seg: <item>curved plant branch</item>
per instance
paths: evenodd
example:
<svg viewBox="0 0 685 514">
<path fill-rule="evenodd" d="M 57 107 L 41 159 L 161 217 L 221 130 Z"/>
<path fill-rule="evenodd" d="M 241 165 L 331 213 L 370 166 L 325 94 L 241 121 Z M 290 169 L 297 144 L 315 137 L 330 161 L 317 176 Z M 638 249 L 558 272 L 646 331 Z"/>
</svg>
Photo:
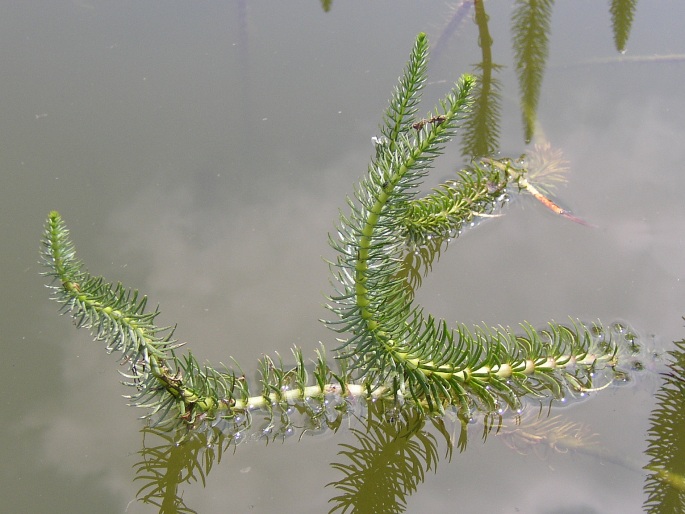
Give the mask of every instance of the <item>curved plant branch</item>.
<svg viewBox="0 0 685 514">
<path fill-rule="evenodd" d="M 78 327 L 89 328 L 96 339 L 105 341 L 108 351 L 120 352 L 122 361 L 128 365 L 127 383 L 133 387 L 132 404 L 148 408 L 156 423 L 181 424 L 191 428 L 212 427 L 238 437 L 252 424 L 252 412 L 262 409 L 268 417 L 264 432 L 276 436 L 289 429 L 293 404 L 306 417 L 309 428 L 337 422 L 348 397 L 382 398 L 396 404 L 409 403 L 422 411 L 443 412 L 448 405 L 458 405 L 465 419 L 478 410 L 490 413 L 508 406 L 518 409 L 524 396 L 564 397 L 568 392 L 591 389 L 594 371 L 616 365 L 616 346 L 608 337 L 600 341 L 593 334 L 601 328 L 572 321 L 569 327 L 553 323 L 540 332 L 523 323 L 523 336 L 506 327 L 451 327 L 415 306 L 413 290 L 407 287 L 406 254 L 445 244 L 475 220 L 496 213 L 509 195 L 520 191 L 526 174 L 506 161 L 485 160 L 461 171 L 458 181 L 450 181 L 422 198 L 416 191 L 434 161 L 468 114 L 475 78 L 465 74 L 427 117 L 418 117 L 419 96 L 427 78 L 428 40 L 420 33 L 384 117 L 374 159 L 349 204 L 350 215 L 341 215 L 337 237 L 329 237 L 339 256 L 332 268 L 336 290 L 328 307 L 338 318 L 325 322 L 343 338 L 335 356 L 338 365 L 335 372 L 322 347 L 316 351 L 313 368 L 308 366 L 300 349 L 293 349 L 295 366 L 290 368 L 267 356 L 259 361 L 259 384 L 250 384 L 239 365 L 219 370 L 200 364 L 192 354 L 176 355 L 180 345 L 172 338 L 173 328 L 155 326 L 158 310 L 147 311 L 146 297 L 88 274 L 76 258 L 67 228 L 58 212 L 50 212 L 43 241 L 43 255 L 55 298 L 72 315 Z"/>
<path fill-rule="evenodd" d="M 499 408 L 500 401 L 518 409 L 520 395 L 548 390 L 555 396 L 560 396 L 566 376 L 563 370 L 613 361 L 614 349 L 610 346 L 598 355 L 589 349 L 591 338 L 586 327 L 576 324 L 570 328 L 553 324 L 541 335 L 525 324 L 526 337 L 517 336 L 508 329 L 479 327 L 473 330 L 462 325 L 450 330 L 446 323 L 425 315 L 401 280 L 404 255 L 435 237 L 446 239 L 456 237 L 463 226 L 479 216 L 491 215 L 503 199 L 508 186 L 524 180 L 524 172 L 507 165 L 477 165 L 461 173 L 460 180 L 422 198 L 417 198 L 417 188 L 446 142 L 452 138 L 468 107 L 468 96 L 474 84 L 473 76 L 463 76 L 441 103 L 441 107 L 426 118 L 417 119 L 417 98 L 426 78 L 427 42 L 420 34 L 408 65 L 386 113 L 381 139 L 367 176 L 356 190 L 355 200 L 347 200 L 353 210 L 350 216 L 341 218 L 338 241 L 332 243 L 340 254 L 334 270 L 339 286 L 330 307 L 339 317 L 330 327 L 344 333 L 351 333 L 339 349 L 359 378 L 374 384 L 392 384 L 397 398 L 407 398 L 431 410 L 441 411 L 446 404 L 460 404 L 468 411 L 475 401 L 482 409 L 493 410 Z"/>
</svg>

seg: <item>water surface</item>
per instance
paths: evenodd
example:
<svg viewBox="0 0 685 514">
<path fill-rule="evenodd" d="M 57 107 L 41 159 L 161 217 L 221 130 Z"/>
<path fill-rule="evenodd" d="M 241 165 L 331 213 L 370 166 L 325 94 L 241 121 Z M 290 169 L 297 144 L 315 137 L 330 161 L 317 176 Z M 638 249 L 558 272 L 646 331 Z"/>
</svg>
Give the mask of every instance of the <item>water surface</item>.
<svg viewBox="0 0 685 514">
<path fill-rule="evenodd" d="M 1 495 L 14 512 L 156 512 L 158 508 L 137 501 L 136 464 L 142 444 L 140 413 L 126 406 L 114 358 L 57 315 L 39 276 L 38 245 L 44 218 L 50 209 L 60 210 L 90 271 L 144 290 L 201 360 L 226 361 L 232 356 L 248 371 L 261 353 L 287 354 L 294 343 L 311 353 L 319 340 L 334 346 L 334 339 L 317 320 L 325 315 L 323 294 L 328 293 L 327 236 L 353 185 L 366 170 L 381 114 L 419 30 L 441 45 L 431 67 L 424 111 L 428 111 L 456 78 L 484 59 L 472 5 L 452 9 L 442 1 L 414 2 L 333 3 L 328 13 L 317 2 L 110 3 L 94 1 L 6 4 L 0 17 L 3 78 L 0 210 L 5 290 L 2 312 L 4 407 Z M 549 29 L 549 45 L 536 112 L 539 130 L 572 163 L 568 186 L 556 191 L 562 202 L 596 227 L 585 227 L 554 216 L 529 197 L 512 203 L 505 217 L 484 223 L 446 251 L 417 298 L 435 315 L 468 323 L 544 325 L 548 319 L 627 320 L 654 350 L 661 353 L 684 335 L 685 216 L 682 207 L 685 112 L 683 59 L 648 59 L 685 54 L 681 23 L 685 9 L 680 2 L 638 2 L 624 55 L 617 51 L 607 2 L 556 1 Z M 471 437 L 467 450 L 439 463 L 407 500 L 408 513 L 436 509 L 466 512 L 642 512 L 647 427 L 659 380 L 640 377 L 633 386 L 608 389 L 561 413 L 571 421 L 588 424 L 605 452 L 601 458 L 588 452 L 512 451 L 500 439 Z M 183 501 L 198 512 L 326 512 L 336 489 L 324 486 L 342 477 L 330 464 L 353 435 L 346 432 L 283 444 L 247 444 L 215 465 L 205 482 L 182 486 Z M 512 45 L 512 2 L 485 3 L 495 75 L 500 84 L 499 152 L 515 157 L 527 150 Z M 445 177 L 465 162 L 457 141 L 441 160 L 435 177 Z"/>
</svg>

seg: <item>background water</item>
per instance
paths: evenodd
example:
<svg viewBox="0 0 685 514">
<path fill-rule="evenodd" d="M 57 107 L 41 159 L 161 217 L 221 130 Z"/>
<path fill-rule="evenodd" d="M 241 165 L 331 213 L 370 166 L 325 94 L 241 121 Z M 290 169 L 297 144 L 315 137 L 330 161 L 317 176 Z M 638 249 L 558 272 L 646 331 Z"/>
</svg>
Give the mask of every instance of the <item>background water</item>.
<svg viewBox="0 0 685 514">
<path fill-rule="evenodd" d="M 231 355 L 249 372 L 261 353 L 288 355 L 294 343 L 312 352 L 319 340 L 333 346 L 335 340 L 316 319 L 326 316 L 324 295 L 330 291 L 325 257 L 333 257 L 326 238 L 355 182 L 365 172 L 382 112 L 419 30 L 438 42 L 423 110 L 429 111 L 451 82 L 482 59 L 471 5 L 456 29 L 447 24 L 455 13 L 444 1 L 333 2 L 327 13 L 318 2 L 109 2 L 105 1 L 6 2 L 0 9 L 0 61 L 2 65 L 0 226 L 3 291 L 0 328 L 3 421 L 0 494 L 7 512 L 156 512 L 158 508 L 136 501 L 135 465 L 142 443 L 140 413 L 126 406 L 113 357 L 55 313 L 37 263 L 42 224 L 49 210 L 58 209 L 69 225 L 80 256 L 92 272 L 143 290 L 162 308 L 162 323 L 178 323 L 177 333 L 201 360 L 227 361 Z M 468 323 L 544 325 L 548 319 L 627 320 L 656 351 L 667 349 L 685 334 L 685 266 L 684 209 L 685 64 L 684 5 L 677 1 L 638 1 L 625 57 L 675 56 L 664 60 L 622 60 L 613 39 L 608 2 L 556 1 L 549 33 L 549 52 L 537 114 L 544 135 L 572 163 L 568 186 L 558 192 L 559 199 L 596 227 L 585 227 L 552 215 L 530 197 L 515 201 L 503 218 L 486 222 L 449 248 L 417 297 L 435 315 Z M 562 413 L 569 419 L 589 425 L 607 453 L 601 459 L 583 452 L 531 451 L 522 456 L 495 439 L 470 438 L 467 450 L 441 462 L 407 501 L 409 511 L 570 513 L 642 512 L 646 435 L 658 380 L 644 376 L 630 387 L 612 388 Z M 186 484 L 181 490 L 185 504 L 199 512 L 326 512 L 336 491 L 324 485 L 341 477 L 330 465 L 351 434 L 347 432 L 296 443 L 242 446 L 213 468 L 205 483 Z M 500 154 L 515 157 L 526 151 L 511 42 L 512 2 L 485 3 L 501 87 Z M 464 162 L 455 143 L 435 171 L 436 183 Z M 628 459 L 634 466 L 621 466 L 610 455 Z"/>
</svg>

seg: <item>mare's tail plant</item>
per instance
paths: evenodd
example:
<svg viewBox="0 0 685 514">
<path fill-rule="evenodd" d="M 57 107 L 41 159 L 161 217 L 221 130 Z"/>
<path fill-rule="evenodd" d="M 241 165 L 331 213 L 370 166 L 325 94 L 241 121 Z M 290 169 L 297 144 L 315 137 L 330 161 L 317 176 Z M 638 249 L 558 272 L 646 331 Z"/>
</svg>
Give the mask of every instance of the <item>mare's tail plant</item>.
<svg viewBox="0 0 685 514">
<path fill-rule="evenodd" d="M 426 35 L 420 34 L 386 111 L 368 173 L 348 200 L 350 214 L 341 216 L 336 235 L 329 238 L 339 255 L 331 265 L 336 289 L 327 306 L 336 318 L 325 322 L 338 334 L 341 342 L 334 355 L 338 365 L 333 367 L 323 348 L 317 349 L 312 372 L 300 349 L 293 349 L 294 367 L 287 368 L 280 362 L 265 356 L 259 362 L 259 384 L 250 384 L 239 366 L 218 370 L 202 364 L 191 354 L 179 355 L 172 328 L 155 325 L 158 310 L 148 311 L 145 296 L 87 273 L 78 261 L 65 224 L 58 212 L 50 212 L 43 241 L 43 257 L 55 299 L 72 315 L 78 327 L 89 328 L 96 340 L 104 341 L 108 351 L 118 351 L 127 367 L 127 383 L 133 387 L 132 403 L 147 408 L 155 423 L 195 427 L 212 425 L 237 435 L 250 425 L 255 409 L 267 414 L 266 432 L 271 434 L 290 425 L 288 415 L 294 402 L 312 425 L 332 424 L 350 396 L 385 399 L 397 406 L 408 403 L 422 411 L 438 413 L 453 404 L 466 419 L 475 411 L 496 412 L 508 406 L 518 410 L 525 395 L 562 398 L 572 392 L 592 389 L 592 376 L 600 367 L 613 368 L 617 349 L 609 337 L 596 337 L 603 329 L 573 321 L 567 326 L 551 323 L 541 332 L 524 323 L 522 336 L 507 328 L 451 326 L 435 318 L 414 303 L 414 290 L 407 286 L 407 254 L 440 251 L 467 226 L 498 211 L 508 196 L 525 188 L 525 170 L 514 168 L 509 162 L 485 160 L 475 163 L 428 195 L 420 196 L 417 189 L 446 143 L 452 139 L 468 112 L 474 78 L 466 74 L 456 83 L 434 111 L 420 117 L 418 110 L 420 94 L 426 80 L 428 45 Z"/>
</svg>

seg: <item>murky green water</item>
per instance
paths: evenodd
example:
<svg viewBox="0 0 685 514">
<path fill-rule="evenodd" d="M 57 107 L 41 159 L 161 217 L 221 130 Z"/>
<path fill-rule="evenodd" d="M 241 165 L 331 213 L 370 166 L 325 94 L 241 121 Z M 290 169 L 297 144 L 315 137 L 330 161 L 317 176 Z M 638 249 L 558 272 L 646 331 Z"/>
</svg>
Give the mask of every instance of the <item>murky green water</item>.
<svg viewBox="0 0 685 514">
<path fill-rule="evenodd" d="M 0 495 L 8 512 L 158 512 L 158 507 L 135 500 L 145 482 L 135 470 L 143 444 L 141 413 L 126 407 L 114 358 L 57 314 L 38 275 L 38 245 L 44 219 L 50 209 L 60 210 L 90 271 L 144 290 L 199 358 L 226 362 L 231 355 L 248 370 L 262 353 L 288 353 L 294 343 L 312 352 L 318 342 L 335 343 L 321 323 L 329 270 L 321 257 L 333 257 L 326 241 L 346 196 L 366 169 L 380 117 L 418 31 L 426 31 L 436 46 L 424 111 L 428 111 L 452 81 L 489 55 L 499 87 L 498 147 L 502 155 L 517 156 L 526 150 L 512 39 L 513 2 L 487 2 L 477 17 L 471 4 L 451 9 L 444 1 L 356 3 L 334 2 L 327 13 L 318 2 L 257 3 L 241 2 L 15 2 L 0 8 L 0 50 L 3 68 L 0 207 L 4 290 L 1 329 L 4 422 Z M 685 121 L 685 38 L 681 29 L 685 8 L 679 1 L 637 2 L 624 56 L 616 50 L 609 3 L 565 0 L 553 5 L 537 111 L 538 128 L 572 165 L 568 185 L 557 191 L 559 200 L 595 227 L 585 227 L 553 215 L 530 197 L 515 201 L 503 218 L 486 222 L 449 248 L 419 293 L 419 300 L 435 315 L 469 323 L 544 325 L 548 319 L 627 320 L 651 349 L 662 353 L 684 336 L 685 215 L 682 206 Z M 465 451 L 445 460 L 446 442 L 432 426 L 439 462 L 406 498 L 406 511 L 566 513 L 643 512 L 648 420 L 662 382 L 645 372 L 631 386 L 610 388 L 573 407 L 559 410 L 565 422 L 582 423 L 597 443 L 562 453 L 540 442 L 513 451 L 507 438 L 490 436 L 484 445 L 475 430 Z M 177 489 L 188 507 L 200 512 L 327 512 L 339 490 L 327 484 L 343 477 L 331 464 L 344 461 L 341 444 L 356 444 L 354 432 L 346 430 L 295 442 L 244 445 L 224 455 L 207 476 Z M 457 142 L 438 163 L 436 182 L 464 162 Z"/>
</svg>

